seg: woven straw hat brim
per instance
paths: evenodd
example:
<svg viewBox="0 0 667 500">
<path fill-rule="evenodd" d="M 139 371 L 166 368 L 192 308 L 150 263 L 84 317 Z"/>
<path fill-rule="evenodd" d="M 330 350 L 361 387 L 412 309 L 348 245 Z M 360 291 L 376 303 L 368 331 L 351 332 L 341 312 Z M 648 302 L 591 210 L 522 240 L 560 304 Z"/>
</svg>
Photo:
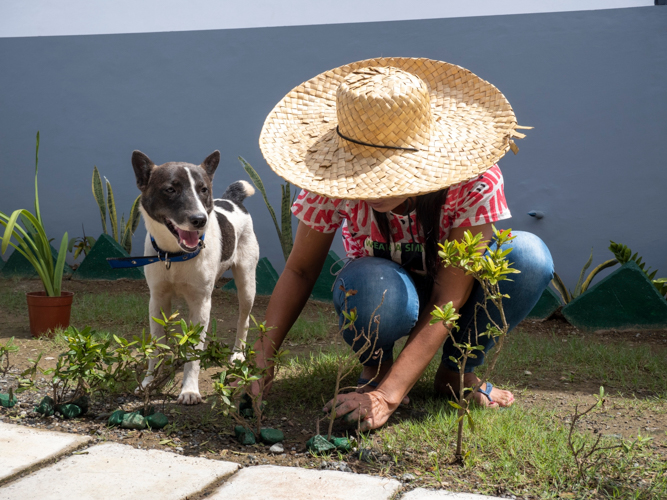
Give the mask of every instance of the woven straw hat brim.
<svg viewBox="0 0 667 500">
<path fill-rule="evenodd" d="M 493 85 L 461 67 L 444 62 L 421 58 L 376 58 L 357 62 L 330 70 L 296 87 L 277 104 L 266 119 L 260 135 L 260 148 L 267 162 L 276 174 L 293 184 L 314 193 L 333 198 L 370 200 L 396 196 L 411 196 L 433 192 L 478 176 L 499 161 L 510 148 L 512 137 L 523 135 L 513 131 L 517 126 L 515 115 L 505 96 Z M 417 151 L 378 148 L 351 143 L 337 134 L 336 91 L 348 74 L 358 69 L 373 66 L 394 67 L 417 76 L 426 83 L 430 97 L 432 120 L 429 144 Z"/>
</svg>

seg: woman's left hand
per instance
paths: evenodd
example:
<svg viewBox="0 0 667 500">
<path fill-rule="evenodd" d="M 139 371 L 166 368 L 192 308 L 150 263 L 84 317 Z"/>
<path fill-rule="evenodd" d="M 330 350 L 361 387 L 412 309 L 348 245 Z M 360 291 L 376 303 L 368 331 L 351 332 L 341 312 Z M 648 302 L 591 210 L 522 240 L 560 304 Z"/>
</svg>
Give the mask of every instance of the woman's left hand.
<svg viewBox="0 0 667 500">
<path fill-rule="evenodd" d="M 335 411 L 337 417 L 343 417 L 344 422 L 353 425 L 360 424 L 360 431 L 366 431 L 381 427 L 389 418 L 393 412 L 397 409 L 398 404 L 390 404 L 380 391 L 370 391 L 372 392 L 360 393 L 354 392 L 338 396 Z M 332 399 L 325 406 L 323 410 L 326 413 L 330 413 L 333 402 Z"/>
</svg>

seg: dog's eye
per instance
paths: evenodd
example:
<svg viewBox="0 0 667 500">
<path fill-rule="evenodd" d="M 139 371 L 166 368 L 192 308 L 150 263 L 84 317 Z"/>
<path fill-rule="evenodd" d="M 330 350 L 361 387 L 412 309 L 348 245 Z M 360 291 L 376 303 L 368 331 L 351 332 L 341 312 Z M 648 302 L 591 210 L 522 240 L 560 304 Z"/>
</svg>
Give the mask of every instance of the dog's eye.
<svg viewBox="0 0 667 500">
<path fill-rule="evenodd" d="M 207 187 L 203 187 L 201 190 L 201 193 L 205 193 L 204 194 L 208 193 L 208 189 Z"/>
<path fill-rule="evenodd" d="M 173 187 L 169 187 L 165 189 L 165 192 L 168 194 L 174 194 L 176 192 L 174 188 Z"/>
</svg>

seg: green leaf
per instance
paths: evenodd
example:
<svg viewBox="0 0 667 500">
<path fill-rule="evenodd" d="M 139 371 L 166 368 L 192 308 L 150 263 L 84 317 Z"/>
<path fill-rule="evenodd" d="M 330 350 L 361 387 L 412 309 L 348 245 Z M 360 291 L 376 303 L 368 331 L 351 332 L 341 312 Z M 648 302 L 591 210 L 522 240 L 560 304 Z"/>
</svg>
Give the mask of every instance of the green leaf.
<svg viewBox="0 0 667 500">
<path fill-rule="evenodd" d="M 584 266 L 581 272 L 573 293 L 571 298 L 576 298 L 581 294 L 583 281 L 584 281 L 584 276 L 586 271 L 592 263 L 593 257 L 593 248 L 591 254 L 588 260 Z"/>
<path fill-rule="evenodd" d="M 245 171 L 246 171 L 253 183 L 260 192 L 268 209 L 271 216 L 280 241 L 282 242 L 282 235 L 281 230 L 278 224 L 276 216 L 273 208 L 269 202 L 263 183 L 260 177 L 250 164 L 247 163 L 246 160 L 239 156 L 238 158 L 242 165 Z"/>
<path fill-rule="evenodd" d="M 101 219 L 103 231 L 104 234 L 108 234 L 107 230 L 106 219 L 106 201 L 100 175 L 98 170 L 96 166 L 94 166 L 92 181 L 92 191 L 99 208 L 100 212 Z"/>
<path fill-rule="evenodd" d="M 57 260 L 54 271 L 54 276 L 53 281 L 54 283 L 53 288 L 54 296 L 60 296 L 61 294 L 62 279 L 64 268 L 66 253 L 67 239 L 68 235 L 67 231 L 63 236 L 60 247 Z"/>
<path fill-rule="evenodd" d="M 292 216 L 291 209 L 291 205 L 290 184 L 285 182 L 285 186 L 281 185 L 282 196 L 281 203 L 281 222 L 282 230 L 281 241 L 284 257 L 286 261 L 291 251 L 293 244 L 292 227 L 291 220 Z"/>
<path fill-rule="evenodd" d="M 111 226 L 112 234 L 113 239 L 120 243 L 117 222 L 117 215 L 116 210 L 115 201 L 112 188 L 110 183 L 105 176 L 105 180 L 107 192 L 107 205 L 109 212 L 109 218 Z"/>
</svg>

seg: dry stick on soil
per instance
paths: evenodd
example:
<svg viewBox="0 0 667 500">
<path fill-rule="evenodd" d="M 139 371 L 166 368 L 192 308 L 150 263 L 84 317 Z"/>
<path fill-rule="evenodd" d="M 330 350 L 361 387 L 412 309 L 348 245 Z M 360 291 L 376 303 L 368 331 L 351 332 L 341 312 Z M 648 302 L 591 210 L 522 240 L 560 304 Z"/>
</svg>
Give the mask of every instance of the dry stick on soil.
<svg viewBox="0 0 667 500">
<path fill-rule="evenodd" d="M 578 448 L 573 440 L 573 434 L 578 421 L 587 414 L 596 409 L 603 407 L 605 402 L 604 393 L 604 388 L 600 386 L 600 394 L 595 396 L 597 401 L 584 411 L 580 413 L 578 409 L 578 405 L 575 405 L 575 412 L 572 418 L 568 435 L 568 446 L 572 454 L 578 470 L 578 477 L 583 478 L 586 472 L 591 468 L 597 465 L 603 456 L 600 452 L 602 451 L 614 449 L 622 447 L 622 445 L 616 445 L 604 447 L 598 446 L 603 435 L 599 433 L 595 442 L 586 452 L 585 449 L 586 446 L 584 442 Z M 596 454 L 598 455 L 591 459 Z"/>
<path fill-rule="evenodd" d="M 453 332 L 458 328 L 456 322 L 459 318 L 451 302 L 442 307 L 438 307 L 431 313 L 433 317 L 431 323 L 443 322 L 448 330 L 447 334 L 461 354 L 459 358 L 449 357 L 459 368 L 459 387 L 458 396 L 449 384 L 455 402 L 449 402 L 457 411 L 457 434 L 456 459 L 461 462 L 464 458 L 462 446 L 464 418 L 467 418 L 470 426 L 474 431 L 474 423 L 470 410 L 471 400 L 475 393 L 486 381 L 493 371 L 505 340 L 509 327 L 504 310 L 502 300 L 510 297 L 500 293 L 499 281 L 507 279 L 507 275 L 521 272 L 511 267 L 506 258 L 512 248 L 502 250 L 502 246 L 512 240 L 511 230 L 498 231 L 493 227 L 497 247 L 495 251 L 489 248 L 486 241 L 482 241 L 483 235 L 479 233 L 473 236 L 470 231 L 465 231 L 463 241 L 448 241 L 440 245 L 439 255 L 445 267 L 454 267 L 464 270 L 467 275 L 471 275 L 479 282 L 484 294 L 483 302 L 475 304 L 474 328 L 475 342 L 471 343 L 471 333 L 468 332 L 468 342 L 457 342 Z M 496 346 L 492 357 L 478 383 L 473 388 L 465 388 L 464 383 L 465 369 L 468 359 L 477 357 L 476 351 L 482 351 L 483 347 L 478 345 L 479 333 L 477 322 L 477 314 L 481 308 L 490 321 L 482 335 L 494 337 Z M 500 322 L 495 321 L 489 311 L 489 301 L 496 308 L 500 316 Z"/>
<path fill-rule="evenodd" d="M 375 349 L 377 343 L 380 319 L 376 314 L 384 302 L 386 289 L 383 293 L 380 303 L 372 313 L 368 326 L 368 334 L 364 333 L 364 328 L 359 333 L 355 325 L 356 317 L 356 307 L 348 312 L 347 298 L 358 293 L 354 290 L 346 290 L 341 284 L 340 289 L 345 293 L 343 313 L 345 321 L 338 334 L 348 329 L 355 331 L 351 346 L 355 346 L 359 340 L 364 342 L 357 351 L 353 350 L 351 355 L 340 358 L 337 373 L 331 410 L 328 415 L 316 421 L 316 431 L 319 435 L 319 426 L 320 420 L 329 419 L 327 435 L 327 440 L 331 440 L 332 431 L 336 415 L 336 410 L 339 394 L 343 391 L 348 391 L 366 387 L 376 379 L 380 371 L 382 361 L 378 364 L 376 374 L 360 387 L 356 386 L 340 387 L 340 382 L 357 369 L 361 358 L 367 353 L 371 352 L 371 359 L 377 359 L 379 354 Z"/>
</svg>

